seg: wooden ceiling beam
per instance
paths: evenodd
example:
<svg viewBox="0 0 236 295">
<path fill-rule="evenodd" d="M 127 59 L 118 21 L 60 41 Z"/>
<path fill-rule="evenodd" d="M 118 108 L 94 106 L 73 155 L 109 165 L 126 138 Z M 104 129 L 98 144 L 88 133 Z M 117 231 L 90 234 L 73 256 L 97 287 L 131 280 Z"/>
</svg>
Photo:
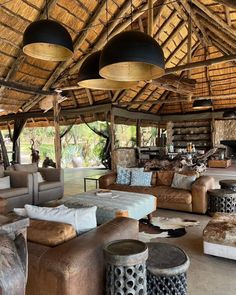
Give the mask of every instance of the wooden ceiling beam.
<svg viewBox="0 0 236 295">
<path fill-rule="evenodd" d="M 8 81 L 4 81 L 6 80 L 2 78 L 0 78 L 0 86 L 3 86 L 6 90 L 6 88 L 9 89 L 25 93 L 36 95 L 51 95 L 55 92 L 51 91 L 45 91 L 37 88 L 31 87 L 27 85 L 21 83 Z"/>
<path fill-rule="evenodd" d="M 182 0 L 180 3 L 186 10 L 189 16 L 192 20 L 195 26 L 198 28 L 202 35 L 206 46 L 210 46 L 211 42 L 207 34 L 205 29 L 201 24 L 198 19 L 195 13 L 191 8 L 187 0 Z"/>
<path fill-rule="evenodd" d="M 221 3 L 219 4 L 224 4 L 232 8 L 236 9 L 236 4 L 235 0 L 213 0 L 215 1 Z"/>
<path fill-rule="evenodd" d="M 236 37 L 236 33 L 235 29 L 231 27 L 222 19 L 215 13 L 211 10 L 205 5 L 203 5 L 200 1 L 196 0 L 191 0 L 193 4 L 199 8 L 203 13 L 202 15 L 205 14 L 211 19 L 215 22 L 218 28 L 222 29 L 232 36 L 235 37 Z"/>
<path fill-rule="evenodd" d="M 232 24 L 232 20 L 230 15 L 230 11 L 229 7 L 225 5 L 224 8 L 226 16 L 227 23 L 231 28 Z"/>
<path fill-rule="evenodd" d="M 186 70 L 198 68 L 211 66 L 211 65 L 223 63 L 236 60 L 236 54 L 229 54 L 231 55 L 227 55 L 220 57 L 211 59 L 204 61 L 195 62 L 183 65 L 178 66 L 171 68 L 167 68 L 166 70 L 166 74 L 168 74 Z"/>
<path fill-rule="evenodd" d="M 94 101 L 92 93 L 90 89 L 86 88 L 85 87 L 85 91 L 89 101 L 90 106 L 91 105 L 93 105 Z"/>
</svg>

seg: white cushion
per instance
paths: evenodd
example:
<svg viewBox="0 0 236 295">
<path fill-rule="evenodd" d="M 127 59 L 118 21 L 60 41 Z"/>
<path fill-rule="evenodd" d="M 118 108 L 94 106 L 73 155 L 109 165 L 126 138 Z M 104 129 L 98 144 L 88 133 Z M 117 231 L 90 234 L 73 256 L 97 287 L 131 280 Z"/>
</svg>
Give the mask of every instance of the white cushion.
<svg viewBox="0 0 236 295">
<path fill-rule="evenodd" d="M 0 178 L 0 189 L 9 189 L 11 187 L 10 184 L 10 178 L 11 177 L 8 176 Z"/>
<path fill-rule="evenodd" d="M 196 179 L 196 176 L 188 176 L 176 173 L 175 173 L 173 178 L 171 186 L 172 188 L 176 188 L 188 190 L 191 190 L 191 187 L 193 183 Z"/>
<path fill-rule="evenodd" d="M 40 172 L 37 172 L 37 177 L 38 183 L 40 183 L 44 182 L 44 180 Z"/>
<path fill-rule="evenodd" d="M 97 225 L 96 217 L 96 213 L 97 207 L 95 206 L 87 208 L 65 208 L 63 209 L 59 208 L 55 208 L 41 207 L 30 205 L 24 205 L 27 212 L 28 217 L 35 219 L 45 220 L 66 223 L 71 224 L 75 229 L 78 234 L 88 231 L 96 227 Z"/>
<path fill-rule="evenodd" d="M 20 215 L 18 216 L 28 217 L 27 210 L 24 208 L 14 208 L 13 210 L 15 214 Z M 63 204 L 61 205 L 60 205 L 54 208 L 61 209 L 68 209 L 68 207 L 67 207 Z"/>
</svg>

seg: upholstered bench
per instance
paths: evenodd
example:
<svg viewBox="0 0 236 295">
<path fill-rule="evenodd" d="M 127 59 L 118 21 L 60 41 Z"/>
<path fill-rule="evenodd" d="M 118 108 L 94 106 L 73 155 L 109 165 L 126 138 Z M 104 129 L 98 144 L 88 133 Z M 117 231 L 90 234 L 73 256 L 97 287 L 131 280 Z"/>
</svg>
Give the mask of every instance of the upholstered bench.
<svg viewBox="0 0 236 295">
<path fill-rule="evenodd" d="M 216 256 L 224 257 L 225 258 L 236 259 L 236 213 L 216 213 L 211 220 L 204 229 L 203 234 L 203 239 L 204 253 Z"/>
</svg>

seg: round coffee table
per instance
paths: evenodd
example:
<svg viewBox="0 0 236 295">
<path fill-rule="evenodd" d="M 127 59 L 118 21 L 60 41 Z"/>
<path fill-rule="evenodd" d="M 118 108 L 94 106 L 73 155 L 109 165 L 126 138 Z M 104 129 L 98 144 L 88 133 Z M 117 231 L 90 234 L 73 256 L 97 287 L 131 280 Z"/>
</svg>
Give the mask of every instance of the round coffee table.
<svg viewBox="0 0 236 295">
<path fill-rule="evenodd" d="M 133 294 L 137 295 L 141 294 L 146 295 L 147 293 L 146 274 L 146 262 L 148 255 L 148 249 L 146 244 L 138 240 L 126 239 L 111 242 L 104 247 L 104 253 L 106 264 L 106 294 L 112 295 L 121 294 Z"/>
<path fill-rule="evenodd" d="M 211 189 L 213 190 L 208 190 L 208 211 L 210 215 L 212 215 L 216 212 L 229 213 L 231 213 L 235 212 L 236 200 L 236 192 L 233 191 L 228 189 Z"/>
<path fill-rule="evenodd" d="M 233 191 L 236 192 L 236 180 L 229 180 L 225 179 L 227 180 L 220 180 L 219 183 L 222 189 L 228 189 Z"/>
<path fill-rule="evenodd" d="M 148 295 L 156 294 L 161 295 L 187 295 L 187 281 L 186 272 L 190 265 L 190 261 L 188 257 L 185 252 L 181 249 L 173 245 L 165 243 L 147 243 L 149 255 L 147 262 L 147 283 Z"/>
</svg>

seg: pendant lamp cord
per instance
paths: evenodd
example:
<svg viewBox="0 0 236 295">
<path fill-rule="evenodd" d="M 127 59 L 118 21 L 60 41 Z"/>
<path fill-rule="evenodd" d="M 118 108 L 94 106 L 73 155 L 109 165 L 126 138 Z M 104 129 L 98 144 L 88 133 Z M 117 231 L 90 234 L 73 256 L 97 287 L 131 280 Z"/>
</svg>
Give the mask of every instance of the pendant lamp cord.
<svg viewBox="0 0 236 295">
<path fill-rule="evenodd" d="M 49 18 L 48 15 L 48 0 L 46 0 L 46 18 L 48 19 Z"/>
</svg>

